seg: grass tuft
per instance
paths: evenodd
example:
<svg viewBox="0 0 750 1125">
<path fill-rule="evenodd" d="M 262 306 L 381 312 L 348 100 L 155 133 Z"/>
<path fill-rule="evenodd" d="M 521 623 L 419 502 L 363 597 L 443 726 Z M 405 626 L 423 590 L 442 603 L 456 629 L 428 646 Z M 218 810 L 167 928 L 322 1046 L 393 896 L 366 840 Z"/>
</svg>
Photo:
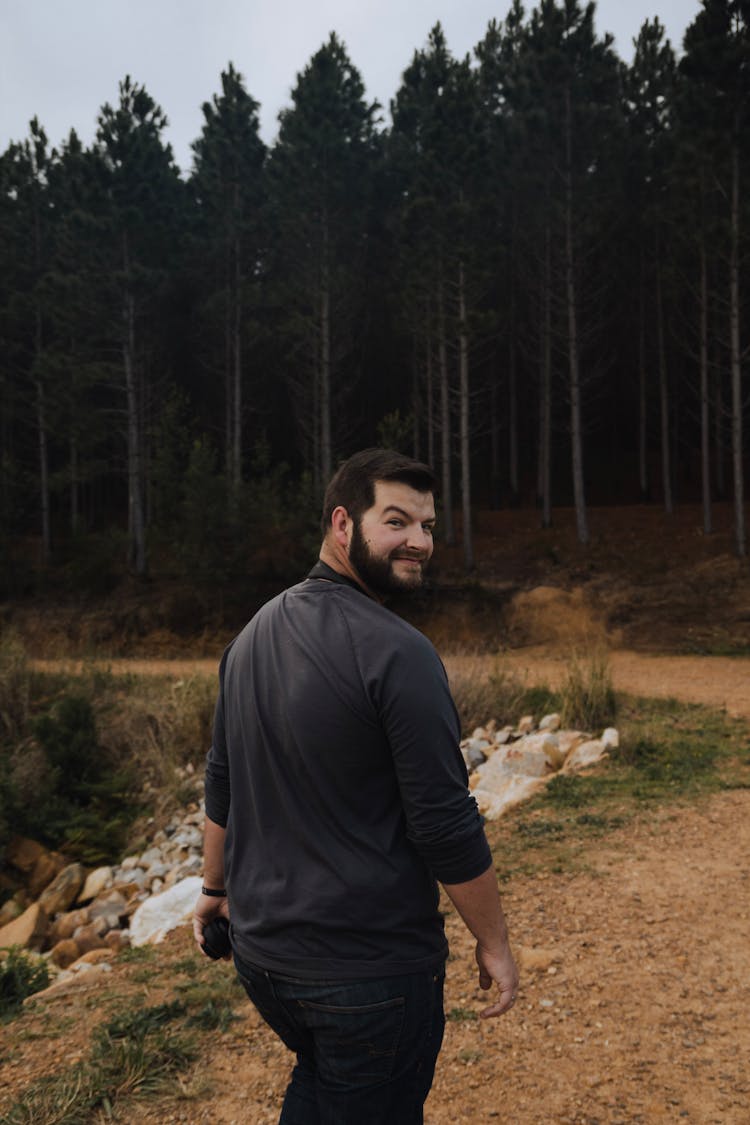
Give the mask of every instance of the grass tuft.
<svg viewBox="0 0 750 1125">
<path fill-rule="evenodd" d="M 570 728 L 598 732 L 615 723 L 617 713 L 616 698 L 612 682 L 607 654 L 602 649 L 584 657 L 576 653 L 571 658 L 565 679 L 560 689 L 562 726 Z"/>
</svg>

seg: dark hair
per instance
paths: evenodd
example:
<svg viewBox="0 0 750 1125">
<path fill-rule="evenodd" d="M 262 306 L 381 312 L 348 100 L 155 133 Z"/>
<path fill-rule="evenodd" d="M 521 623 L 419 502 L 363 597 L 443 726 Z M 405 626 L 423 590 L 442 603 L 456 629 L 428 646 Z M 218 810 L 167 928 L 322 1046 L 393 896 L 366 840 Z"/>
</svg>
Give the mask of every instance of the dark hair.
<svg viewBox="0 0 750 1125">
<path fill-rule="evenodd" d="M 392 450 L 377 448 L 370 448 L 356 453 L 341 464 L 327 486 L 324 498 L 321 523 L 324 537 L 330 528 L 332 514 L 336 507 L 343 506 L 351 518 L 358 523 L 363 513 L 373 506 L 375 499 L 375 482 L 380 481 L 395 481 L 406 484 L 418 492 L 435 494 L 437 487 L 437 480 L 431 468 L 425 464 Z"/>
</svg>

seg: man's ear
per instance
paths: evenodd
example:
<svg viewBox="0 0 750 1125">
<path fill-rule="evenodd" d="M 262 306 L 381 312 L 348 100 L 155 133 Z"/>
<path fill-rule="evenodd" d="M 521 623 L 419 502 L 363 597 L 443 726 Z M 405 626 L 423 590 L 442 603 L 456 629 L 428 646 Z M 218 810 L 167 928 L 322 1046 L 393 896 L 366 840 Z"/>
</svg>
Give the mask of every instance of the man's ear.
<svg viewBox="0 0 750 1125">
<path fill-rule="evenodd" d="M 339 506 L 333 510 L 331 517 L 331 534 L 335 543 L 348 548 L 353 523 L 345 507 Z"/>
</svg>

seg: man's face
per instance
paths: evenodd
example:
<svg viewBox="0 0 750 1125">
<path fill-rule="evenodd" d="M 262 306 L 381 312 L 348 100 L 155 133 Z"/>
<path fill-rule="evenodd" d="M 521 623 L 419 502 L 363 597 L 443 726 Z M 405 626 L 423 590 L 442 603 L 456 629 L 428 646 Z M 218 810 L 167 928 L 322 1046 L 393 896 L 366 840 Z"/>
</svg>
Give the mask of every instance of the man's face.
<svg viewBox="0 0 750 1125">
<path fill-rule="evenodd" d="M 380 595 L 419 587 L 422 583 L 424 567 L 431 557 L 433 549 L 432 531 L 436 520 L 433 494 L 419 492 L 400 482 L 378 481 L 375 485 L 375 502 L 353 526 L 349 548 L 349 559 L 359 576 L 370 589 Z"/>
</svg>

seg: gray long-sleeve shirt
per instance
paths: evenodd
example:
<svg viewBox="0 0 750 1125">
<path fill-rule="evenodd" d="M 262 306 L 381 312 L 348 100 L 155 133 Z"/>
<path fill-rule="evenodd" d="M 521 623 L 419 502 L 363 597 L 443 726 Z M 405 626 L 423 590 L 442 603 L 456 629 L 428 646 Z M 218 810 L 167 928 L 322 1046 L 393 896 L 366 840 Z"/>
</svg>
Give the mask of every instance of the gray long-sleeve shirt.
<svg viewBox="0 0 750 1125">
<path fill-rule="evenodd" d="M 222 660 L 212 746 L 206 762 L 206 811 L 210 819 L 226 828 L 225 867 L 234 945 L 241 957 L 262 967 L 305 978 L 353 978 L 413 972 L 439 964 L 447 953 L 435 879 L 450 883 L 465 882 L 486 870 L 492 860 L 458 745 L 460 729 L 443 666 L 431 644 L 423 635 L 320 562 L 307 580 L 287 590 L 263 607 L 226 651 Z"/>
</svg>

